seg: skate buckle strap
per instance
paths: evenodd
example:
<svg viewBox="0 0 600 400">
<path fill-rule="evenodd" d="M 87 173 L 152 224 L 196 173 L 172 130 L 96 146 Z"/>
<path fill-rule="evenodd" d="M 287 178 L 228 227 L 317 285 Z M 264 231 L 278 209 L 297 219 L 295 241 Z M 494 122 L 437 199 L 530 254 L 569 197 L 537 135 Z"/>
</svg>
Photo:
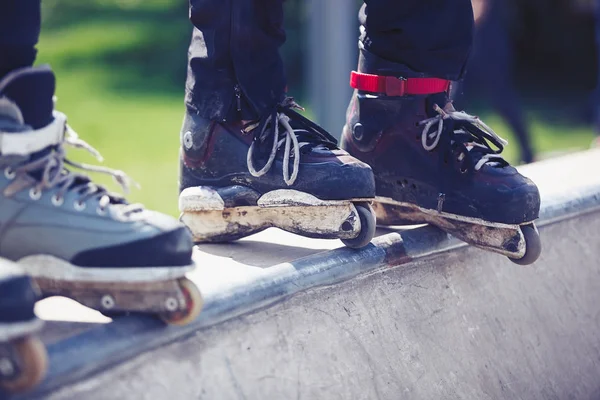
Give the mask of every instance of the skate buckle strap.
<svg viewBox="0 0 600 400">
<path fill-rule="evenodd" d="M 355 89 L 368 92 L 377 93 L 383 93 L 389 96 L 425 95 L 444 92 L 448 91 L 451 81 L 443 79 L 430 77 L 428 78 L 408 78 L 392 76 L 382 76 L 351 71 L 350 86 Z"/>
<path fill-rule="evenodd" d="M 63 142 L 64 138 L 66 118 L 63 114 L 54 112 L 54 121 L 43 128 L 21 132 L 6 132 L 0 131 L 0 152 L 3 156 L 10 155 L 25 156 L 42 150 L 50 146 L 57 145 Z"/>
</svg>

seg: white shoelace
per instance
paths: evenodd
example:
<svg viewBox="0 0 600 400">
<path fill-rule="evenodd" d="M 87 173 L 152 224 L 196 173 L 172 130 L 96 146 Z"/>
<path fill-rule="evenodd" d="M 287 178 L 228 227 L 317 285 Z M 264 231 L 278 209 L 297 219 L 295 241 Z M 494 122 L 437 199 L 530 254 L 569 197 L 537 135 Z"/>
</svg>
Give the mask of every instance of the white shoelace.
<svg viewBox="0 0 600 400">
<path fill-rule="evenodd" d="M 430 151 L 437 147 L 443 130 L 444 120 L 449 119 L 465 121 L 469 122 L 500 143 L 505 146 L 509 143 L 497 134 L 488 126 L 482 121 L 478 117 L 470 115 L 462 111 L 450 110 L 444 110 L 435 104 L 434 110 L 439 114 L 420 122 L 419 125 L 425 125 L 421 137 L 422 146 L 425 150 Z M 484 165 L 488 163 L 492 166 L 498 165 L 499 161 L 504 161 L 503 157 L 498 154 L 487 153 L 483 155 L 475 165 L 474 168 L 478 172 Z M 467 151 L 471 151 L 474 147 L 481 147 L 489 150 L 487 147 L 475 142 L 472 142 L 466 145 Z M 430 129 L 436 124 L 438 124 L 437 130 L 430 132 Z M 462 130 L 455 130 L 455 133 L 468 133 Z M 459 157 L 459 161 L 463 160 L 464 156 L 462 153 Z M 433 141 L 431 144 L 427 143 Z"/>
<path fill-rule="evenodd" d="M 123 171 L 100 166 L 96 166 L 82 163 L 78 163 L 68 160 L 65 156 L 64 161 L 67 164 L 82 170 L 110 175 L 121 188 L 125 195 L 129 193 L 132 184 L 139 189 L 140 185 L 132 179 Z M 104 160 L 100 152 L 83 140 L 79 138 L 78 134 L 66 123 L 66 135 L 64 143 L 78 149 L 84 149 L 96 158 L 99 162 L 103 162 Z"/>
<path fill-rule="evenodd" d="M 80 195 L 78 202 L 81 204 L 90 199 L 95 197 L 99 199 L 99 207 L 103 210 L 111 204 L 111 198 L 106 190 L 90 181 L 85 185 L 79 185 L 75 188 L 72 186 L 78 178 L 88 179 L 85 175 L 77 174 L 64 168 L 65 164 L 86 171 L 94 172 L 111 175 L 126 195 L 129 191 L 131 183 L 140 186 L 129 178 L 123 171 L 97 166 L 74 162 L 66 158 L 66 152 L 62 144 L 38 159 L 27 161 L 13 169 L 8 161 L 4 161 L 0 155 L 0 164 L 5 164 L 17 175 L 41 171 L 41 176 L 38 183 L 30 185 L 36 191 L 58 187 L 57 198 L 61 198 L 70 189 L 78 190 Z M 103 158 L 98 151 L 86 142 L 79 138 L 78 134 L 65 122 L 65 137 L 63 143 L 72 147 L 86 150 L 101 162 Z M 144 210 L 142 204 L 122 204 L 121 214 L 127 215 Z"/>
<path fill-rule="evenodd" d="M 257 171 L 254 165 L 253 159 L 256 141 L 253 141 L 247 153 L 247 163 L 248 169 L 252 176 L 256 177 L 260 177 L 266 174 L 271 168 L 280 147 L 285 141 L 285 146 L 283 156 L 283 179 L 288 186 L 293 185 L 297 178 L 298 174 L 300 159 L 300 149 L 305 143 L 299 143 L 296 135 L 289 122 L 289 117 L 281 113 L 276 113 L 277 122 L 273 122 L 270 115 L 259 135 L 263 135 L 270 123 L 274 123 L 274 130 L 272 146 L 269 157 L 265 165 L 261 169 Z M 293 158 L 292 171 L 290 175 L 289 171 L 290 163 L 290 158 Z M 280 125 L 284 128 L 282 132 L 279 128 Z"/>
</svg>

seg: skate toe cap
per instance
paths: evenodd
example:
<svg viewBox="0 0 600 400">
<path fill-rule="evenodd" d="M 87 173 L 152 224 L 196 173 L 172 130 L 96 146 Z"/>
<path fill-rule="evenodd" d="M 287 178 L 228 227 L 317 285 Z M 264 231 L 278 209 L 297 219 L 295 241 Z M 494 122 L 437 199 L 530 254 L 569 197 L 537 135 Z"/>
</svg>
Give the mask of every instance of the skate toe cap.
<svg viewBox="0 0 600 400">
<path fill-rule="evenodd" d="M 96 267 L 114 267 L 118 266 L 133 267 L 178 266 L 190 265 L 193 248 L 193 243 L 191 235 L 186 227 L 171 217 L 152 211 L 145 222 L 153 228 L 146 230 L 144 235 L 140 235 L 139 239 L 104 247 L 88 249 L 79 253 L 72 259 L 72 263 L 79 266 Z"/>
<path fill-rule="evenodd" d="M 518 224 L 532 221 L 538 218 L 540 207 L 540 196 L 538 188 L 529 178 L 523 177 L 509 186 L 498 187 L 490 197 L 486 207 L 488 216 L 485 218 L 491 220 L 497 220 L 497 222 L 512 223 Z"/>
<path fill-rule="evenodd" d="M 375 194 L 375 182 L 372 170 L 368 165 L 349 156 L 349 160 L 332 168 L 325 169 L 321 168 L 317 168 L 310 174 L 312 183 L 310 192 L 318 197 L 322 199 L 335 200 L 352 199 L 374 198 Z"/>
</svg>

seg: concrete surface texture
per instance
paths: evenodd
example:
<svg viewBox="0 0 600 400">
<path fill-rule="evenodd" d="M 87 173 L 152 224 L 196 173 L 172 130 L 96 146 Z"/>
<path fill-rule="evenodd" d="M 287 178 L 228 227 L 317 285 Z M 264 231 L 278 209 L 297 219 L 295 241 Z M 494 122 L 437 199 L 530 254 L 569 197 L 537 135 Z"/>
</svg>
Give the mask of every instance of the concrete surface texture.
<svg viewBox="0 0 600 400">
<path fill-rule="evenodd" d="M 518 266 L 503 257 L 464 245 L 435 228 L 425 227 L 398 232 L 387 232 L 361 251 L 337 248 L 340 242 L 311 240 L 271 230 L 233 245 L 201 246 L 196 255 L 201 267 L 190 277 L 199 284 L 206 298 L 206 307 L 199 319 L 186 328 L 165 328 L 153 318 L 125 317 L 104 325 L 102 317 L 60 299 L 49 299 L 39 307 L 41 314 L 57 319 L 69 309 L 69 323 L 50 323 L 44 339 L 49 346 L 51 371 L 38 391 L 18 399 L 172 399 L 401 399 L 569 399 L 600 400 L 600 176 L 591 172 L 600 170 L 600 150 L 534 164 L 525 170 L 540 185 L 543 201 L 541 232 L 544 248 L 541 258 L 533 266 Z"/>
<path fill-rule="evenodd" d="M 48 399 L 235 399 L 391 399 L 404 398 L 429 399 L 600 399 L 600 266 L 598 261 L 600 238 L 600 214 L 593 214 L 550 226 L 542 231 L 546 247 L 540 261 L 534 267 L 521 267 L 476 249 L 463 249 L 430 259 L 365 276 L 334 286 L 305 292 L 275 306 L 196 333 L 179 341 L 142 355 L 127 363 L 54 393 Z"/>
</svg>

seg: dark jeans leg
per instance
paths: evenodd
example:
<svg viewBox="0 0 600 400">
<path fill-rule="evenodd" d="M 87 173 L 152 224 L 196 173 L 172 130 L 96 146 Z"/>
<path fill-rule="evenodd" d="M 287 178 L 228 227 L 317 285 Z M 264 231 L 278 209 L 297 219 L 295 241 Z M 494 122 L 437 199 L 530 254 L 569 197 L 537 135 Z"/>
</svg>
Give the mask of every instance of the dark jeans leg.
<svg viewBox="0 0 600 400">
<path fill-rule="evenodd" d="M 31 66 L 35 60 L 36 52 L 35 46 L 38 40 L 40 32 L 40 4 L 41 0 L 9 0 L 0 2 L 0 78 L 15 69 L 23 67 Z"/>
<path fill-rule="evenodd" d="M 190 18 L 195 28 L 189 50 L 189 62 L 186 89 L 186 104 L 191 111 L 204 117 L 216 120 L 224 120 L 255 119 L 271 108 L 283 98 L 286 86 L 283 63 L 279 54 L 279 48 L 285 41 L 285 33 L 283 29 L 283 0 L 190 0 Z"/>
<path fill-rule="evenodd" d="M 488 13 L 482 17 L 476 30 L 476 36 L 474 44 L 473 56 L 470 61 L 466 81 L 470 83 L 470 87 L 478 87 L 491 101 L 494 108 L 505 120 L 509 124 L 517 138 L 521 148 L 521 161 L 528 163 L 532 162 L 534 157 L 533 150 L 525 116 L 522 109 L 518 92 L 515 86 L 513 73 L 515 56 L 510 41 L 508 26 L 508 18 L 505 0 L 493 0 L 488 2 Z"/>
<path fill-rule="evenodd" d="M 359 15 L 360 23 L 365 29 L 361 36 L 361 40 L 366 50 L 381 58 L 407 66 L 413 70 L 446 79 L 457 80 L 461 78 L 472 45 L 474 21 L 471 0 L 365 0 Z"/>
</svg>

